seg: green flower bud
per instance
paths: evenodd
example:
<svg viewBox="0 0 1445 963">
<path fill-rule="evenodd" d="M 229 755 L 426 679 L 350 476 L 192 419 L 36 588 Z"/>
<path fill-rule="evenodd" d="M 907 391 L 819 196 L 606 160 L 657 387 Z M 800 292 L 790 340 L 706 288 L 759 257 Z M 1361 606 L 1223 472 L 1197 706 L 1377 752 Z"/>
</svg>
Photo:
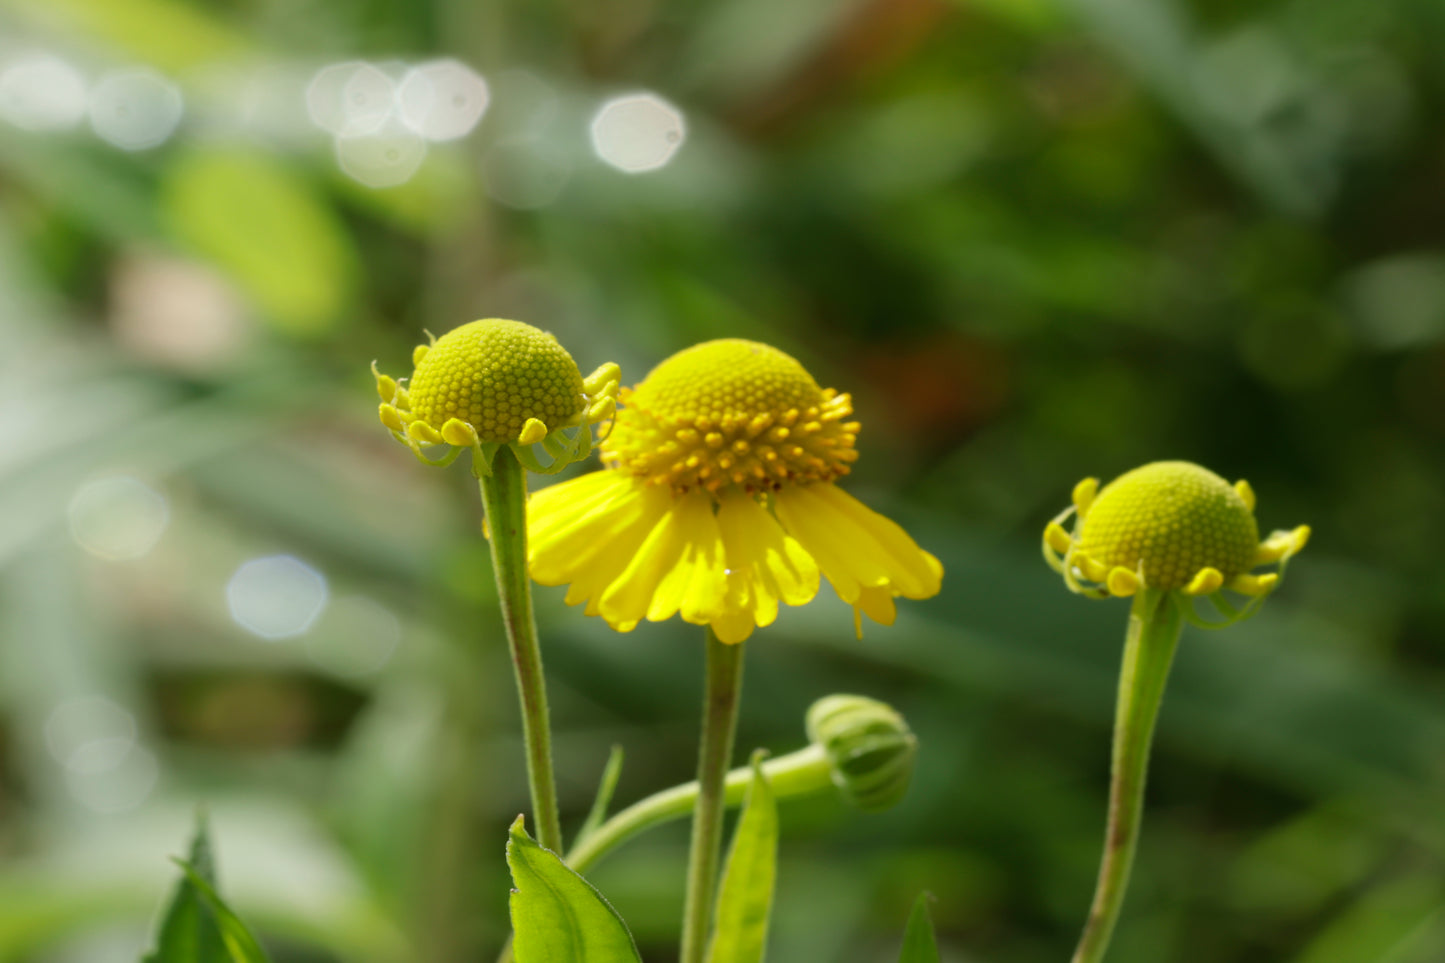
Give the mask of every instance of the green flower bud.
<svg viewBox="0 0 1445 963">
<path fill-rule="evenodd" d="M 866 811 L 879 811 L 891 807 L 902 799 L 910 782 L 917 750 L 917 741 L 902 716 L 885 703 L 859 695 L 830 695 L 815 702 L 807 712 L 806 725 L 809 740 L 823 749 L 829 761 L 833 783 L 853 805 Z"/>
</svg>

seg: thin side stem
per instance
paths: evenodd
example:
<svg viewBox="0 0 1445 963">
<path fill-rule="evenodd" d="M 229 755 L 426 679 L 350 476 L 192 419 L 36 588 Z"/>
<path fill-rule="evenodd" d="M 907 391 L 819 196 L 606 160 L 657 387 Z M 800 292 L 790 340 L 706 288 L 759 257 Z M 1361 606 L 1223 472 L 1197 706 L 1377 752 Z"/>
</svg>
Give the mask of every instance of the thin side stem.
<svg viewBox="0 0 1445 963">
<path fill-rule="evenodd" d="M 605 822 L 593 833 L 578 842 L 567 858 L 567 864 L 579 873 L 585 873 L 605 855 L 634 836 L 654 826 L 684 817 L 694 809 L 700 793 L 698 780 L 652 794 L 621 811 Z M 827 755 L 821 746 L 812 745 L 781 757 L 765 761 L 762 767 L 776 798 L 781 799 L 807 795 L 832 788 L 831 768 Z M 752 776 L 752 767 L 739 767 L 728 772 L 724 785 L 723 802 L 726 809 L 741 805 Z"/>
<path fill-rule="evenodd" d="M 536 837 L 540 845 L 559 854 L 564 851 L 553 770 L 549 716 L 541 655 L 533 611 L 530 581 L 527 570 L 526 509 L 526 487 L 524 470 L 509 446 L 501 446 L 495 454 L 491 474 L 479 479 L 482 500 L 491 534 L 490 545 L 501 610 L 512 656 L 521 709 L 528 775 Z"/>
<path fill-rule="evenodd" d="M 1135 597 L 1131 611 L 1119 683 L 1113 743 L 1110 795 L 1104 848 L 1096 889 L 1089 915 L 1072 963 L 1101 963 L 1122 907 L 1138 842 L 1150 749 L 1157 718 L 1182 627 L 1180 604 L 1168 593 L 1148 589 Z"/>
<path fill-rule="evenodd" d="M 724 807 L 725 781 L 733 747 L 742 681 L 744 643 L 728 644 L 721 642 L 709 627 L 707 632 L 705 693 L 698 773 L 699 790 L 694 810 L 687 878 L 680 963 L 702 963 L 709 932 L 719 865 Z"/>
</svg>

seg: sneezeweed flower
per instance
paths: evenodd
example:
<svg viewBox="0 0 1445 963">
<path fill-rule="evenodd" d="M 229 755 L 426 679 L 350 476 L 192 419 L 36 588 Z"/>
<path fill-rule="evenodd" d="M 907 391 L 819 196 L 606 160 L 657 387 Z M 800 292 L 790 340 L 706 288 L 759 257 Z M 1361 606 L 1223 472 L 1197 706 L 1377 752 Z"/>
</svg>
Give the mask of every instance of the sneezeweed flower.
<svg viewBox="0 0 1445 963">
<path fill-rule="evenodd" d="M 1097 480 L 1088 477 L 1074 488 L 1072 505 L 1047 525 L 1042 541 L 1045 558 L 1074 592 L 1094 598 L 1127 597 L 1132 599 L 1116 712 L 1105 845 L 1093 902 L 1072 963 L 1100 963 L 1121 909 L 1138 840 L 1149 751 L 1167 679 L 1184 620 L 1206 628 L 1226 626 L 1254 614 L 1278 584 L 1288 560 L 1305 546 L 1311 530 L 1306 526 L 1276 531 L 1260 542 L 1254 513 L 1256 497 L 1246 481 L 1230 484 L 1212 472 L 1186 461 L 1154 462 L 1124 474 L 1099 491 Z M 1195 610 L 1198 598 L 1208 597 L 1222 617 L 1208 621 Z M 1227 589 L 1250 600 L 1238 608 L 1223 595 Z M 1256 575 L 1255 568 L 1275 564 L 1279 571 Z M 1063 527 L 1070 515 L 1076 515 L 1072 533 Z"/>
<path fill-rule="evenodd" d="M 1155 462 L 1125 473 L 1099 492 L 1097 479 L 1086 478 L 1074 488 L 1072 505 L 1046 526 L 1043 548 L 1046 560 L 1064 579 L 1070 590 L 1093 598 L 1130 597 L 1149 588 L 1171 593 L 1185 600 L 1206 595 L 1220 610 L 1224 621 L 1207 623 L 1188 605 L 1183 615 L 1195 624 L 1211 627 L 1230 624 L 1252 614 L 1279 582 L 1280 573 L 1253 574 L 1253 568 L 1276 563 L 1282 571 L 1289 558 L 1302 549 L 1311 534 L 1308 526 L 1276 531 L 1261 543 L 1254 515 L 1256 498 L 1249 484 L 1241 479 L 1232 486 L 1219 476 L 1195 464 L 1180 461 Z M 1252 599 L 1243 610 L 1234 608 L 1219 592 L 1225 588 Z M 1077 517 L 1072 535 L 1062 527 L 1071 514 Z"/>
<path fill-rule="evenodd" d="M 817 594 L 820 572 L 855 611 L 855 624 L 863 613 L 883 625 L 894 622 L 896 596 L 922 600 L 939 592 L 942 566 L 895 523 L 863 505 L 836 484 L 858 457 L 850 396 L 820 386 L 794 358 L 766 344 L 728 338 L 696 345 L 663 361 L 634 389 L 622 389 L 614 430 L 600 445 L 605 469 L 537 492 L 531 501 L 531 574 L 542 584 L 570 584 L 567 603 L 581 604 L 620 631 L 630 631 L 641 620 L 662 621 L 678 613 L 687 622 L 709 626 L 722 642 L 738 642 L 775 620 L 779 604 L 803 605 Z"/>
<path fill-rule="evenodd" d="M 560 853 L 563 845 L 550 748 L 550 728 L 543 670 L 526 567 L 525 471 L 552 473 L 587 456 L 593 446 L 592 427 L 612 417 L 619 388 L 619 368 L 614 364 L 604 365 L 584 380 L 574 360 L 553 336 L 527 324 L 501 319 L 484 319 L 465 324 L 413 350 L 414 371 L 408 384 L 372 369 L 380 399 L 379 416 L 383 424 L 425 464 L 444 466 L 469 449 L 487 521 L 495 579 L 519 694 L 530 794 L 539 843 Z M 437 459 L 422 449 L 440 446 L 450 449 Z M 550 458 L 544 464 L 533 449 L 540 445 Z"/>
<path fill-rule="evenodd" d="M 414 372 L 408 384 L 372 369 L 381 401 L 379 416 L 383 424 L 424 463 L 446 466 L 464 450 L 473 451 L 473 470 L 479 477 L 487 474 L 498 448 L 509 446 L 526 469 L 539 473 L 553 473 L 589 455 L 593 444 L 592 426 L 608 420 L 615 409 L 620 374 L 616 364 L 605 364 L 584 380 L 573 358 L 551 334 L 514 320 L 482 319 L 461 326 L 413 351 Z M 447 446 L 448 450 L 441 458 L 430 458 L 423 447 Z M 534 446 L 540 443 L 551 459 L 545 464 L 535 455 Z"/>
</svg>

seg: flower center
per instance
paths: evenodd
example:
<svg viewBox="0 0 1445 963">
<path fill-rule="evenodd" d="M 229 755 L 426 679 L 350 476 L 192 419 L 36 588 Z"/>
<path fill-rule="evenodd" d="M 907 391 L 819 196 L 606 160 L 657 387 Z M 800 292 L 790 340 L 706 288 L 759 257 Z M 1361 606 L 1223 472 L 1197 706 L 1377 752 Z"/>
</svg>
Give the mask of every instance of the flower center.
<svg viewBox="0 0 1445 963">
<path fill-rule="evenodd" d="M 460 326 L 439 338 L 417 363 L 408 391 L 413 416 L 438 430 L 452 417 L 472 425 L 483 443 L 515 441 L 529 417 L 539 419 L 550 429 L 569 423 L 583 408 L 583 379 L 574 360 L 552 335 L 524 323 L 490 318 Z"/>
<path fill-rule="evenodd" d="M 1252 512 L 1239 493 L 1218 475 L 1189 462 L 1155 462 L 1121 475 L 1101 491 L 1085 514 L 1079 550 L 1111 569 L 1117 565 L 1141 575 L 1147 587 L 1169 590 L 1184 587 L 1204 567 L 1216 568 L 1227 580 L 1248 570 L 1258 545 L 1258 529 Z"/>
<path fill-rule="evenodd" d="M 727 486 L 740 486 L 750 491 L 775 490 L 786 484 L 827 481 L 847 473 L 858 452 L 853 448 L 859 423 L 843 421 L 853 412 L 849 395 L 820 387 L 796 359 L 763 343 L 727 338 L 696 345 L 660 363 L 637 388 L 623 392 L 615 429 L 602 444 L 603 462 L 682 492 L 699 487 L 715 493 Z"/>
</svg>

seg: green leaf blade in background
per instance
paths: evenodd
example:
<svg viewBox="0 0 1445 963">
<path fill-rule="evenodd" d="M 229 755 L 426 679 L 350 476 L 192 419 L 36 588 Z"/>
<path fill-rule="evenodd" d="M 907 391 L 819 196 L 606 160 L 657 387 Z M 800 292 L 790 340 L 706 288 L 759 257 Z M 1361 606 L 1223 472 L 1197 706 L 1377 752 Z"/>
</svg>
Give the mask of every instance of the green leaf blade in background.
<svg viewBox="0 0 1445 963">
<path fill-rule="evenodd" d="M 178 883 L 161 923 L 154 949 L 144 959 L 144 963 L 164 963 L 228 961 L 221 932 L 214 915 L 198 890 L 188 878 L 183 877 Z M 215 881 L 214 863 L 206 824 L 203 818 L 198 824 L 189 853 L 189 863 L 195 874 L 209 881 Z"/>
<path fill-rule="evenodd" d="M 324 334 L 338 322 L 351 293 L 356 274 L 356 252 L 339 218 L 309 182 L 289 165 L 256 150 L 208 148 L 185 153 L 168 172 L 160 197 L 169 230 L 232 277 L 262 312 L 265 319 L 286 334 L 302 337 Z"/>
<path fill-rule="evenodd" d="M 188 860 L 176 860 L 184 873 L 163 919 L 154 950 L 145 957 L 142 963 L 270 963 L 269 958 L 249 929 L 221 898 L 215 888 L 216 879 L 213 855 L 206 823 L 203 818 L 198 824 Z"/>
<path fill-rule="evenodd" d="M 939 963 L 940 959 L 932 924 L 928 909 L 928 903 L 931 898 L 930 893 L 921 893 L 913 907 L 906 929 L 899 963 Z"/>
<path fill-rule="evenodd" d="M 514 886 L 510 900 L 515 963 L 641 963 L 634 940 L 619 914 L 591 884 L 563 863 L 561 859 L 532 840 L 523 827 L 524 820 L 520 815 L 510 828 L 506 855 Z"/>
<path fill-rule="evenodd" d="M 776 801 L 760 765 L 765 754 L 761 750 L 754 753 L 751 761 L 753 776 L 746 801 L 734 835 L 719 893 L 715 929 L 707 958 L 710 963 L 761 963 L 765 955 L 768 927 L 774 895 L 779 828 Z"/>
</svg>

